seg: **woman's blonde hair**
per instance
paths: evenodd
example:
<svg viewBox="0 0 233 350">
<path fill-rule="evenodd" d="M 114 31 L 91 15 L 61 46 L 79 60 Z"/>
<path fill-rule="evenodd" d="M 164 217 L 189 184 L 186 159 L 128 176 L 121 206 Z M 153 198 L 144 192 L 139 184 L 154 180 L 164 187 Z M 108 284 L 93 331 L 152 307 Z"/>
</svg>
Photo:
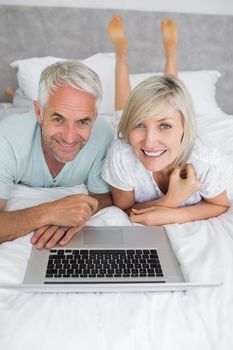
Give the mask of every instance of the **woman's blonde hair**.
<svg viewBox="0 0 233 350">
<path fill-rule="evenodd" d="M 184 130 L 181 142 L 181 150 L 179 155 L 173 164 L 173 166 L 181 165 L 185 163 L 191 152 L 196 139 L 196 125 L 194 112 L 191 98 L 185 86 L 178 78 L 169 75 L 167 76 L 153 76 L 140 83 L 132 92 L 127 101 L 118 128 L 118 137 L 129 143 L 129 133 L 140 123 L 166 110 L 170 106 L 171 106 L 180 112 L 182 117 L 182 122 Z"/>
</svg>

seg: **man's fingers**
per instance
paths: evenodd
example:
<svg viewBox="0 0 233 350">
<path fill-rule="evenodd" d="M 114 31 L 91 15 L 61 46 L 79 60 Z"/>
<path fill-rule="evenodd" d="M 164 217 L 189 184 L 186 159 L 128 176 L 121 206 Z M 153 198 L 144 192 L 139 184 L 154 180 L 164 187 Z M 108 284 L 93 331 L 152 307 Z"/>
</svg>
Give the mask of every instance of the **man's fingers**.
<svg viewBox="0 0 233 350">
<path fill-rule="evenodd" d="M 83 212 L 83 213 L 88 211 L 88 215 L 92 215 L 97 211 L 98 207 L 98 200 L 90 196 L 86 195 L 77 195 L 77 199 L 79 200 L 80 211 L 82 208 Z M 81 199 L 81 203 L 80 201 Z"/>
<path fill-rule="evenodd" d="M 37 244 L 36 245 L 38 249 L 40 249 L 44 248 L 47 243 L 54 234 L 58 229 L 58 227 L 56 226 L 50 226 L 41 236 L 37 242 Z"/>
<path fill-rule="evenodd" d="M 36 244 L 41 236 L 50 226 L 45 226 L 41 227 L 35 231 L 30 240 L 32 244 Z"/>
<path fill-rule="evenodd" d="M 96 212 L 98 208 L 98 200 L 90 196 L 87 196 L 86 198 L 86 202 L 88 203 L 91 208 L 92 214 Z"/>
<path fill-rule="evenodd" d="M 77 232 L 81 230 L 81 229 L 84 225 L 80 226 L 73 227 L 67 230 L 66 233 L 62 239 L 62 240 L 58 243 L 62 246 L 66 245 L 73 237 Z"/>
<path fill-rule="evenodd" d="M 65 227 L 60 227 L 54 234 L 51 238 L 47 243 L 45 246 L 46 249 L 50 249 L 54 247 L 61 239 L 65 234 L 67 230 L 67 228 Z"/>
</svg>

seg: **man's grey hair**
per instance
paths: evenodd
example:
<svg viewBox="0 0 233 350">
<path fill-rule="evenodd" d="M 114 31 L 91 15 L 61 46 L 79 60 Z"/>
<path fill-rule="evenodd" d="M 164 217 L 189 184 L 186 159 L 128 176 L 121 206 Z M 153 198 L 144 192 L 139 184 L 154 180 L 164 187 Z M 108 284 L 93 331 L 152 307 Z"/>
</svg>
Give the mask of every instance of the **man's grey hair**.
<svg viewBox="0 0 233 350">
<path fill-rule="evenodd" d="M 100 79 L 98 75 L 92 70 L 81 62 L 77 60 L 63 60 L 55 63 L 47 67 L 42 71 L 39 83 L 38 90 L 38 100 L 42 111 L 48 102 L 49 97 L 58 87 L 68 86 L 81 91 L 87 93 L 91 95 L 95 98 L 96 102 L 95 107 L 96 111 L 98 111 L 102 98 L 102 87 Z"/>
<path fill-rule="evenodd" d="M 153 76 L 140 83 L 132 92 L 127 101 L 118 128 L 118 137 L 123 139 L 127 142 L 129 142 L 129 133 L 140 123 L 166 110 L 169 106 L 177 110 L 181 113 L 183 126 L 184 130 L 181 142 L 181 148 L 180 153 L 172 165 L 175 166 L 184 164 L 192 151 L 196 138 L 196 121 L 191 98 L 185 86 L 179 79 L 170 75 L 168 76 Z"/>
</svg>

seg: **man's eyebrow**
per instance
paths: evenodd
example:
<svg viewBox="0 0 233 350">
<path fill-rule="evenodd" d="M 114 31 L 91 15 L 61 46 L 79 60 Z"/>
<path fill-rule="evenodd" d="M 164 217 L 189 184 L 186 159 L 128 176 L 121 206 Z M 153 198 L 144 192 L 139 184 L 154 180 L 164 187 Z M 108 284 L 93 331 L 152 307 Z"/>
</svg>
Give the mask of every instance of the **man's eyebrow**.
<svg viewBox="0 0 233 350">
<path fill-rule="evenodd" d="M 83 117 L 77 120 L 78 121 L 89 121 L 93 120 L 89 117 Z"/>
<path fill-rule="evenodd" d="M 51 114 L 51 117 L 57 117 L 65 119 L 65 117 L 59 113 L 57 112 L 55 112 Z M 81 122 L 85 121 L 89 121 L 93 120 L 91 118 L 87 116 L 88 117 L 80 117 L 82 118 L 75 120 L 77 121 L 81 121 Z"/>
<path fill-rule="evenodd" d="M 53 116 L 57 117 L 64 118 L 60 113 L 54 112 L 54 114 L 53 112 L 51 116 L 53 117 Z"/>
</svg>

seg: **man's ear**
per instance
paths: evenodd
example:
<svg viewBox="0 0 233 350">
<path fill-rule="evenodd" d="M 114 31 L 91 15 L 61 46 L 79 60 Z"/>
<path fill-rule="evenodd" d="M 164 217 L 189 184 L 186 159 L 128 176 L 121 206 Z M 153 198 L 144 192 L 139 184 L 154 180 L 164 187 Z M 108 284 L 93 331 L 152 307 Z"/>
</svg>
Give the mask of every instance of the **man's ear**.
<svg viewBox="0 0 233 350">
<path fill-rule="evenodd" d="M 36 101 L 33 101 L 34 107 L 34 109 L 38 123 L 41 125 L 42 123 L 43 118 L 42 118 L 40 106 L 38 101 L 34 100 Z"/>
<path fill-rule="evenodd" d="M 98 112 L 95 112 L 94 120 L 96 121 L 97 115 L 98 117 Z"/>
</svg>

